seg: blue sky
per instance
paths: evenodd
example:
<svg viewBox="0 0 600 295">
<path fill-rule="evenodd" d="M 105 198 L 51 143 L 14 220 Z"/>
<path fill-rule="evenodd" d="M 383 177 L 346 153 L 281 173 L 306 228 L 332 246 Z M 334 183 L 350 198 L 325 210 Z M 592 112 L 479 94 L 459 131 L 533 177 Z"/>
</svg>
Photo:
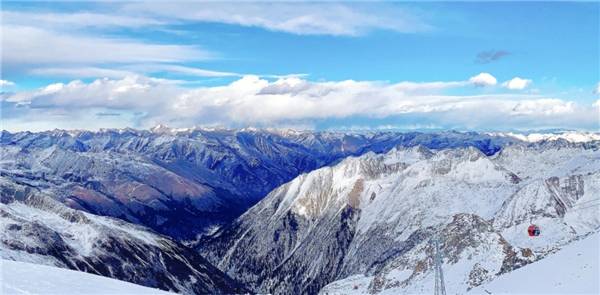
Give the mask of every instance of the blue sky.
<svg viewBox="0 0 600 295">
<path fill-rule="evenodd" d="M 225 3 L 136 1 L 132 2 L 67 2 L 51 3 L 29 2 L 2 2 L 2 129 L 29 130 L 118 127 L 146 128 L 159 123 L 176 127 L 203 126 L 243 127 L 247 126 L 322 129 L 414 129 L 523 130 L 555 128 L 598 130 L 600 3 L 477 2 L 407 3 L 354 2 L 350 3 L 263 2 Z"/>
</svg>

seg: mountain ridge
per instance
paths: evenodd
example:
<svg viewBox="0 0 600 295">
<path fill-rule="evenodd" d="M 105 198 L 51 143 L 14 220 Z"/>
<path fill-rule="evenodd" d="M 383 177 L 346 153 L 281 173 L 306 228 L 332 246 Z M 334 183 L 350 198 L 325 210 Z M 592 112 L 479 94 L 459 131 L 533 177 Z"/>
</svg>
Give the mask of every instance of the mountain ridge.
<svg viewBox="0 0 600 295">
<path fill-rule="evenodd" d="M 0 151 L 3 155 L 2 174 L 54 191 L 67 205 L 96 214 L 117 217 L 137 224 L 141 224 L 180 240 L 192 240 L 237 217 L 273 189 L 302 173 L 335 163 L 348 156 L 360 155 L 371 151 L 377 153 L 386 152 L 397 146 L 425 145 L 431 148 L 474 146 L 488 154 L 492 154 L 517 140 L 470 133 L 449 132 L 440 134 L 375 132 L 369 134 L 324 132 L 320 133 L 292 131 L 282 134 L 255 129 L 243 130 L 195 129 L 176 134 L 128 129 L 70 132 L 64 131 L 11 133 L 4 131 L 0 137 Z M 191 226 L 185 231 L 180 230 L 182 225 Z"/>
</svg>

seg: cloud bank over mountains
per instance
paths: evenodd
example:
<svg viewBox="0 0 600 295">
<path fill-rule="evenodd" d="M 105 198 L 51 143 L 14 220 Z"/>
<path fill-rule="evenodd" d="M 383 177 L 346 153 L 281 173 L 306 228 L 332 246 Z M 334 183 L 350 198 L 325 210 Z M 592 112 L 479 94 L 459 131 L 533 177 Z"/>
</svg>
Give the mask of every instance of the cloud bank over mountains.
<svg viewBox="0 0 600 295">
<path fill-rule="evenodd" d="M 4 128 L 9 130 L 38 129 L 49 129 L 45 121 L 63 122 L 57 127 L 69 129 L 130 126 L 140 128 L 147 128 L 161 123 L 176 127 L 187 127 L 195 125 L 214 125 L 230 127 L 253 126 L 263 127 L 292 126 L 300 125 L 315 128 L 319 122 L 341 120 L 352 118 L 369 118 L 374 119 L 391 118 L 400 123 L 408 120 L 419 125 L 442 126 L 453 128 L 499 130 L 514 129 L 523 126 L 542 128 L 564 127 L 568 128 L 593 129 L 597 122 L 597 109 L 593 106 L 540 95 L 503 93 L 494 76 L 488 73 L 481 73 L 462 81 L 406 82 L 392 83 L 381 81 L 312 81 L 298 77 L 287 77 L 276 79 L 267 79 L 252 75 L 244 76 L 226 85 L 206 87 L 187 87 L 171 80 L 136 76 L 128 76 L 118 79 L 102 78 L 88 83 L 78 80 L 67 83 L 51 84 L 32 91 L 3 94 L 2 101 L 5 111 Z M 473 95 L 453 95 L 448 93 L 456 90 L 473 91 Z M 515 78 L 502 84 L 508 88 L 523 78 Z"/>
</svg>

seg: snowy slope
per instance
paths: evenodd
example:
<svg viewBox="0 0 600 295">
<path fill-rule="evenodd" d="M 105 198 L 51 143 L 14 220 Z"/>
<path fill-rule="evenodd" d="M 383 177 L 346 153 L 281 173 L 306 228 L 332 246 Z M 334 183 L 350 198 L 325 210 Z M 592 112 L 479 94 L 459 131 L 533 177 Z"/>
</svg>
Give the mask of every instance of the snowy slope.
<svg viewBox="0 0 600 295">
<path fill-rule="evenodd" d="M 38 189 L 13 183 L 0 175 L 0 257 L 4 259 L 66 268 L 109 277 L 155 288 L 190 294 L 238 293 L 244 291 L 243 287 L 221 272 L 193 250 L 145 228 L 116 219 L 94 215 L 69 208 Z"/>
<path fill-rule="evenodd" d="M 28 263 L 5 260 L 0 260 L 0 282 L 1 290 L 0 294 L 7 295 L 115 295 L 167 295 L 172 293 L 159 290 L 104 277 L 81 272 L 46 266 Z"/>
<path fill-rule="evenodd" d="M 580 240 L 572 242 L 561 250 L 541 260 L 501 276 L 489 283 L 471 290 L 468 294 L 600 294 L 600 233 L 595 233 Z"/>
</svg>

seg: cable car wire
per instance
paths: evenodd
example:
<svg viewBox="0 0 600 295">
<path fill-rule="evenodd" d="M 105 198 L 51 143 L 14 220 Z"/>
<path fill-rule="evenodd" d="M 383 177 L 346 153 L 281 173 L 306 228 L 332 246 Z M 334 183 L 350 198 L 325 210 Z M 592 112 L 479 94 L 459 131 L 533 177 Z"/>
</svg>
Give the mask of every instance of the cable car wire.
<svg viewBox="0 0 600 295">
<path fill-rule="evenodd" d="M 579 208 L 586 207 L 592 205 L 599 205 L 600 203 L 600 201 L 596 202 L 591 202 L 584 204 L 580 204 L 571 206 L 570 208 Z"/>
<path fill-rule="evenodd" d="M 597 199 L 588 200 L 583 202 L 579 202 L 574 205 L 573 206 L 573 207 L 576 206 L 582 205 L 588 203 L 598 201 L 600 201 L 600 198 L 595 198 Z"/>
<path fill-rule="evenodd" d="M 572 209 L 566 210 L 569 211 L 577 211 L 582 210 L 588 208 L 594 207 L 596 206 L 600 206 L 600 203 L 596 204 L 595 204 L 584 207 L 580 207 Z"/>
</svg>

